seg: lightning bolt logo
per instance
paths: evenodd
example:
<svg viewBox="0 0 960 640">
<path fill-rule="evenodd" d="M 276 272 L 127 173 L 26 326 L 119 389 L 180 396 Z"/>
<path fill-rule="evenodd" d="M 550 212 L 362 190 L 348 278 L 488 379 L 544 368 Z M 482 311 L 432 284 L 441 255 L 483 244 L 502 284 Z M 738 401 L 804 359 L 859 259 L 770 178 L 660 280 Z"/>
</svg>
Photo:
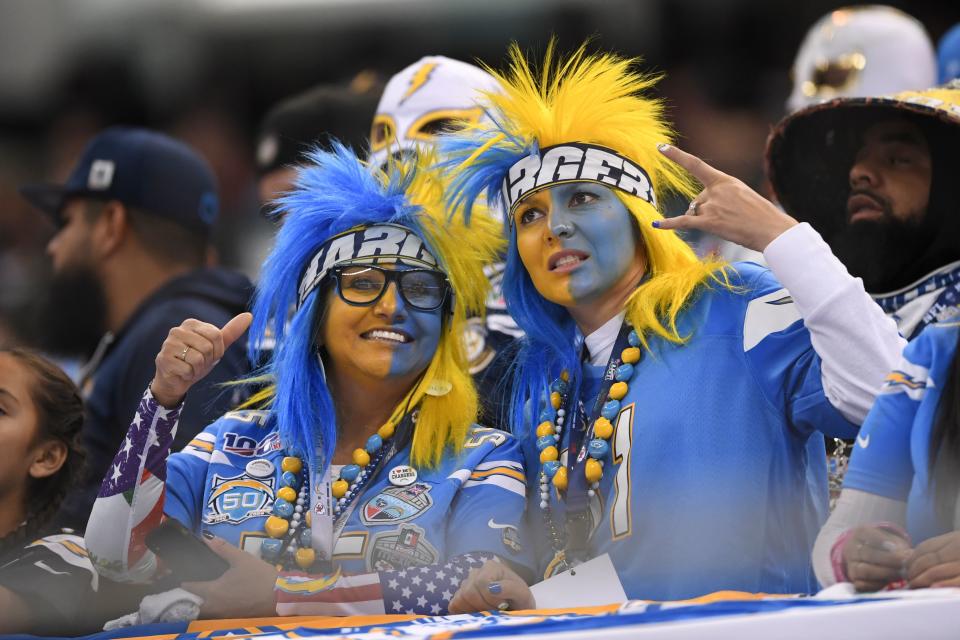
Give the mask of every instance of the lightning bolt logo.
<svg viewBox="0 0 960 640">
<path fill-rule="evenodd" d="M 399 104 L 403 104 L 403 102 L 424 86 L 429 79 L 435 69 L 439 63 L 426 63 L 418 68 L 415 72 L 406 91 L 400 99 Z"/>
</svg>

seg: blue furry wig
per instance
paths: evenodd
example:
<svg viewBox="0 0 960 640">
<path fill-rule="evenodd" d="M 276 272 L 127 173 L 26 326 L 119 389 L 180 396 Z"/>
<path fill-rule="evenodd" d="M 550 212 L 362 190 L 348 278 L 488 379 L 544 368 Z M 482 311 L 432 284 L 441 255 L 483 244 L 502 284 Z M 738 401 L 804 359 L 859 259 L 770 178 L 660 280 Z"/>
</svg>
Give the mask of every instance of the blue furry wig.
<svg viewBox="0 0 960 640">
<path fill-rule="evenodd" d="M 373 170 L 337 141 L 330 151 L 314 150 L 299 173 L 294 188 L 275 203 L 284 222 L 264 266 L 254 299 L 249 354 L 252 361 L 261 361 L 263 346 L 272 335 L 276 345 L 267 363 L 253 378 L 273 383 L 260 399 L 266 401 L 284 443 L 300 451 L 318 473 L 324 470 L 332 459 L 337 439 L 336 413 L 316 342 L 317 320 L 322 316 L 326 291 L 318 285 L 298 304 L 300 280 L 313 256 L 330 238 L 357 227 L 389 223 L 401 225 L 415 232 L 438 262 L 454 290 L 452 313 L 444 322 L 438 349 L 418 385 L 409 391 L 402 406 L 420 406 L 421 411 L 411 446 L 411 461 L 435 465 L 446 445 L 459 446 L 476 413 L 476 395 L 469 378 L 459 338 L 467 312 L 481 307 L 487 291 L 482 266 L 501 248 L 495 231 L 489 230 L 469 247 L 462 247 L 461 229 L 447 224 L 442 185 L 437 174 L 427 168 L 434 158 L 428 154 L 415 161 L 393 166 L 386 172 Z M 453 390 L 438 398 L 421 388 L 442 380 Z M 401 418 L 404 411 L 397 408 L 390 421 Z"/>
</svg>

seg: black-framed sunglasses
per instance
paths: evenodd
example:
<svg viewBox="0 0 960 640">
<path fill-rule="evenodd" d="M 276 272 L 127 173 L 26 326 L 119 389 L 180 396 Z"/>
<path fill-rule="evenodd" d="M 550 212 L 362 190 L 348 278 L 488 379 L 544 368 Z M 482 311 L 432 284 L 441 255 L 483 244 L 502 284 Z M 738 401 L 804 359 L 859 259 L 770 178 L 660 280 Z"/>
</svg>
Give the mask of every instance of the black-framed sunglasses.
<svg viewBox="0 0 960 640">
<path fill-rule="evenodd" d="M 442 306 L 450 291 L 450 283 L 441 271 L 426 269 L 393 270 L 366 264 L 334 266 L 330 271 L 330 277 L 336 280 L 338 293 L 341 299 L 348 304 L 356 306 L 369 306 L 374 304 L 381 298 L 391 282 L 396 282 L 399 294 L 406 304 L 420 311 L 434 311 Z"/>
</svg>

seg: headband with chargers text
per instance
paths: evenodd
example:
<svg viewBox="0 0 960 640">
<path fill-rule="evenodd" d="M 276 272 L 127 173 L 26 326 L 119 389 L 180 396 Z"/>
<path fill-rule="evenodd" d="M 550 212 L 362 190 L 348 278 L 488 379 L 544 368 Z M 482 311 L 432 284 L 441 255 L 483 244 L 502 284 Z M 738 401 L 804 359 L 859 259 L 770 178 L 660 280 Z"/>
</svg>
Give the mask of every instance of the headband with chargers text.
<svg viewBox="0 0 960 640">
<path fill-rule="evenodd" d="M 502 195 L 506 207 L 511 214 L 519 201 L 530 194 L 561 183 L 572 182 L 592 182 L 609 186 L 638 197 L 656 207 L 656 201 L 651 181 L 646 171 L 629 159 L 606 147 L 585 143 L 570 142 L 541 149 L 539 155 L 533 154 L 523 157 L 512 165 L 503 180 Z M 512 214 L 509 218 L 512 225 Z"/>
<path fill-rule="evenodd" d="M 323 244 L 313 256 L 300 280 L 297 307 L 301 306 L 307 297 L 323 280 L 331 268 L 336 265 L 353 263 L 374 264 L 390 264 L 399 262 L 406 265 L 423 268 L 437 269 L 437 261 L 420 237 L 411 229 L 397 224 L 378 224 L 365 227 L 356 227 L 332 237 Z"/>
</svg>

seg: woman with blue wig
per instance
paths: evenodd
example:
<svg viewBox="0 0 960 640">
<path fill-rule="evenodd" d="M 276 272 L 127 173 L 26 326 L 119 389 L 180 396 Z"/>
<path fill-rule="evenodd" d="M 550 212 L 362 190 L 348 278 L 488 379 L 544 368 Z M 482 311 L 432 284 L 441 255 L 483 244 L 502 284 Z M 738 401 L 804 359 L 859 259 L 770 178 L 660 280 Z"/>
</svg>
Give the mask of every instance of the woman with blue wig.
<svg viewBox="0 0 960 640">
<path fill-rule="evenodd" d="M 902 341 L 893 326 L 808 225 L 800 225 L 739 181 L 668 144 L 673 134 L 662 118 L 663 104 L 644 95 L 656 80 L 634 70 L 634 61 L 580 50 L 559 62 L 549 50 L 543 68 L 534 71 L 517 47 L 512 48 L 509 71 L 498 75 L 505 93 L 487 95 L 492 124 L 479 124 L 450 136 L 442 149 L 453 180 L 448 194 L 467 211 L 480 199 L 503 202 L 509 238 L 504 288 L 508 309 L 527 336 L 514 362 L 510 418 L 525 446 L 540 576 L 545 577 L 608 553 L 629 598 L 681 599 L 723 589 L 783 593 L 810 592 L 817 587 L 807 554 L 827 511 L 826 458 L 822 433 L 853 437 Z M 751 263 L 727 264 L 714 257 L 700 259 L 672 228 L 697 227 L 763 252 L 773 271 Z M 505 568 L 489 562 L 451 604 L 451 610 L 473 607 L 492 581 L 500 599 L 531 606 L 529 590 Z M 694 198 L 686 216 L 665 220 L 659 205 L 670 194 Z M 691 173 L 704 185 L 698 196 Z"/>
<path fill-rule="evenodd" d="M 230 566 L 218 579 L 183 585 L 203 600 L 200 615 L 222 617 L 304 614 L 443 613 L 467 572 L 492 558 L 527 565 L 520 532 L 525 504 L 525 481 L 519 443 L 507 434 L 473 424 L 478 406 L 459 337 L 468 311 L 483 308 L 487 283 L 481 268 L 499 250 L 499 232 L 491 222 L 471 231 L 471 242 L 462 242 L 463 225 L 447 224 L 442 184 L 427 168 L 429 157 L 382 172 L 371 169 L 340 145 L 331 152 L 314 151 L 293 190 L 278 202 L 285 219 L 255 295 L 250 343 L 255 351 L 272 331 L 277 345 L 261 377 L 271 384 L 253 400 L 262 408 L 228 413 L 199 434 L 182 452 L 167 456 L 187 389 L 214 366 L 225 345 L 244 332 L 250 318 L 239 316 L 222 329 L 190 320 L 171 331 L 157 359 L 157 374 L 143 398 L 125 442 L 103 484 L 86 533 L 90 553 L 100 573 L 131 582 L 156 581 L 171 558 L 159 558 L 142 541 L 166 517 L 205 537 Z"/>
</svg>

